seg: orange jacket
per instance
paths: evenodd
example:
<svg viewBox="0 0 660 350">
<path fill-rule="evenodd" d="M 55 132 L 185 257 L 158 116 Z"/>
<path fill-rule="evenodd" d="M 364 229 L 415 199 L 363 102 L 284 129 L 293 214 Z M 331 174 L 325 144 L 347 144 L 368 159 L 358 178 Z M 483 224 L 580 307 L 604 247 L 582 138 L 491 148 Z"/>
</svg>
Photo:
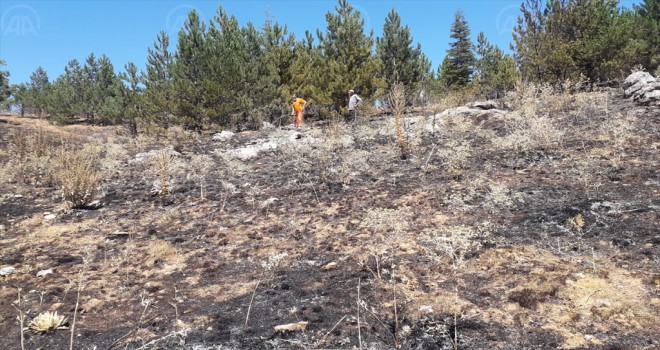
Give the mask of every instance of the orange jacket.
<svg viewBox="0 0 660 350">
<path fill-rule="evenodd" d="M 306 101 L 301 98 L 297 98 L 297 99 L 293 101 L 293 107 L 294 109 L 297 113 L 302 111 L 303 108 L 306 103 Z"/>
</svg>

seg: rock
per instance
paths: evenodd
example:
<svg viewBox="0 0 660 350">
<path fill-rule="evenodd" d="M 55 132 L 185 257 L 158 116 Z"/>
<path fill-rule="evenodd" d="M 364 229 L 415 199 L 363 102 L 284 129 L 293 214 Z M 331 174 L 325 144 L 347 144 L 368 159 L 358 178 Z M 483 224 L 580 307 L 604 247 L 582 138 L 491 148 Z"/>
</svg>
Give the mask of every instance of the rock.
<svg viewBox="0 0 660 350">
<path fill-rule="evenodd" d="M 223 132 L 217 133 L 212 136 L 212 140 L 215 141 L 219 141 L 224 142 L 229 140 L 234 137 L 235 134 L 233 132 L 224 130 Z"/>
<path fill-rule="evenodd" d="M 337 263 L 335 262 L 331 262 L 320 268 L 323 270 L 332 270 L 336 269 L 337 265 Z"/>
<path fill-rule="evenodd" d="M 42 270 L 38 272 L 37 272 L 36 276 L 39 277 L 43 277 L 54 273 L 53 269 L 45 269 L 47 270 Z"/>
<path fill-rule="evenodd" d="M 434 312 L 433 308 L 431 306 L 427 305 L 423 305 L 419 307 L 419 311 L 429 314 Z"/>
<path fill-rule="evenodd" d="M 660 105 L 660 79 L 655 78 L 650 74 L 646 72 L 636 72 L 627 77 L 623 84 L 624 92 L 624 97 L 632 97 L 633 100 L 643 105 Z"/>
<path fill-rule="evenodd" d="M 13 198 L 23 198 L 23 195 L 17 194 L 13 196 L 15 197 Z"/>
<path fill-rule="evenodd" d="M 495 109 L 498 107 L 498 103 L 494 101 L 490 100 L 486 101 L 478 101 L 469 103 L 465 106 L 472 108 L 477 108 L 482 110 L 486 110 Z"/>
<path fill-rule="evenodd" d="M 460 106 L 462 107 L 451 108 L 444 111 L 435 117 L 440 117 L 440 118 L 444 117 L 459 116 L 471 116 L 480 114 L 483 111 L 480 109 L 472 108 L 464 106 Z"/>
<path fill-rule="evenodd" d="M 160 150 L 153 150 L 148 152 L 144 152 L 136 154 L 133 159 L 129 160 L 127 164 L 132 165 L 144 164 L 151 160 L 159 152 L 166 151 L 171 155 L 175 157 L 182 155 L 173 149 L 173 145 L 168 147 Z"/>
<path fill-rule="evenodd" d="M 645 105 L 652 104 L 656 104 L 660 103 L 660 89 L 655 89 L 657 90 L 650 91 L 639 97 L 638 102 L 641 104 Z"/>
<path fill-rule="evenodd" d="M 305 330 L 309 322 L 303 321 L 295 323 L 294 323 L 275 326 L 274 329 L 276 332 L 289 331 Z"/>
<path fill-rule="evenodd" d="M 54 214 L 52 214 L 48 212 L 44 213 L 44 219 L 48 221 L 52 220 L 56 218 L 56 215 Z"/>
<path fill-rule="evenodd" d="M 647 72 L 640 71 L 630 74 L 624 81 L 622 86 L 624 90 L 626 90 L 631 87 L 640 82 L 644 82 L 649 83 L 655 81 L 655 79 L 651 74 Z"/>
<path fill-rule="evenodd" d="M 99 200 L 94 200 L 85 206 L 84 208 L 90 210 L 96 210 L 101 208 L 102 206 L 102 202 Z"/>
<path fill-rule="evenodd" d="M 5 277 L 9 275 L 15 271 L 15 268 L 10 266 L 6 267 L 4 267 L 0 269 L 0 276 Z"/>
</svg>

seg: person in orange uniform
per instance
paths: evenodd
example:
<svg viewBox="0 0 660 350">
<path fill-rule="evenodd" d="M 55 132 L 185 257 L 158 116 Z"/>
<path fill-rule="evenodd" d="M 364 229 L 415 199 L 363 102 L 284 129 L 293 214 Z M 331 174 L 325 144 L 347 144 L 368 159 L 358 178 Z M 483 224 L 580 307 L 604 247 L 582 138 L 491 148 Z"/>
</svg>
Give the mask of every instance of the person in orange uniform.
<svg viewBox="0 0 660 350">
<path fill-rule="evenodd" d="M 305 99 L 299 98 L 295 95 L 293 95 L 293 102 L 292 104 L 295 115 L 294 126 L 296 127 L 300 127 L 302 126 L 302 122 L 304 110 L 306 103 Z"/>
</svg>

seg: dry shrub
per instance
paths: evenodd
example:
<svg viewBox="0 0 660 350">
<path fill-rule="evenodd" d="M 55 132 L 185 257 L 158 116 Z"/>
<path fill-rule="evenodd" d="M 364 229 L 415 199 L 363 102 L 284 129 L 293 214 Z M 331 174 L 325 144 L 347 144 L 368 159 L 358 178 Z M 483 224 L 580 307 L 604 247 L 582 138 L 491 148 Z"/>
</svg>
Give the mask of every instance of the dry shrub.
<svg viewBox="0 0 660 350">
<path fill-rule="evenodd" d="M 101 174 L 97 169 L 98 150 L 93 147 L 87 147 L 81 150 L 73 150 L 62 148 L 59 152 L 57 160 L 59 166 L 58 173 L 58 181 L 60 186 L 63 199 L 70 204 L 72 208 L 82 208 L 89 204 L 96 195 Z"/>
<path fill-rule="evenodd" d="M 369 168 L 368 160 L 371 158 L 371 152 L 363 150 L 353 150 L 344 154 L 340 157 L 334 158 L 338 160 L 328 167 L 323 168 L 321 175 L 322 180 L 331 183 L 340 183 L 343 185 L 350 185 L 354 179 L 360 175 L 364 170 Z"/>
<path fill-rule="evenodd" d="M 187 165 L 189 171 L 188 175 L 197 185 L 200 189 L 200 199 L 204 199 L 205 189 L 208 175 L 210 174 L 214 167 L 215 163 L 212 157 L 208 155 L 201 154 L 197 155 L 193 155 Z"/>
<path fill-rule="evenodd" d="M 401 159 L 407 159 L 409 156 L 409 151 L 407 137 L 404 131 L 402 117 L 405 110 L 406 99 L 405 94 L 405 87 L 400 84 L 396 83 L 392 85 L 388 98 L 390 106 L 392 110 L 393 117 L 395 121 L 395 128 L 398 146 L 399 146 Z"/>
<path fill-rule="evenodd" d="M 492 142 L 495 149 L 519 152 L 528 152 L 541 149 L 544 150 L 561 147 L 564 133 L 556 124 L 554 120 L 546 116 L 524 116 L 517 113 L 509 113 L 504 119 L 506 130 L 506 136 L 494 138 Z"/>
<path fill-rule="evenodd" d="M 11 181 L 19 181 L 26 184 L 30 184 L 38 186 L 52 186 L 55 182 L 55 171 L 56 165 L 53 160 L 54 156 L 54 142 L 42 128 L 26 130 L 14 130 L 9 136 L 9 153 L 10 159 L 3 167 L 3 174 Z"/>
<path fill-rule="evenodd" d="M 169 188 L 168 183 L 173 164 L 175 157 L 175 155 L 173 151 L 169 149 L 163 149 L 152 153 L 150 157 L 151 172 L 152 172 L 158 176 L 158 182 L 159 186 L 156 192 L 160 195 L 161 199 L 165 199 L 169 193 Z"/>
<path fill-rule="evenodd" d="M 387 209 L 383 208 L 369 209 L 361 225 L 363 227 L 371 230 L 373 240 L 368 242 L 366 255 L 362 257 L 361 262 L 365 267 L 369 269 L 376 278 L 381 278 L 384 272 L 390 272 L 384 267 L 386 262 L 392 263 L 395 257 L 397 250 L 400 250 L 402 244 L 408 241 L 407 232 L 409 228 L 413 213 L 411 209 L 407 207 L 402 207 L 397 209 Z M 374 264 L 369 264 L 372 259 Z"/>
<path fill-rule="evenodd" d="M 445 227 L 435 230 L 422 237 L 422 244 L 429 255 L 440 263 L 445 263 L 444 257 L 448 257 L 451 265 L 455 271 L 463 267 L 467 256 L 477 251 L 482 247 L 479 238 L 479 233 L 470 227 L 462 225 Z"/>
<path fill-rule="evenodd" d="M 462 173 L 464 169 L 466 169 L 469 163 L 469 158 L 472 153 L 472 148 L 468 142 L 455 140 L 448 140 L 437 152 L 438 155 L 442 160 L 445 167 L 451 174 L 458 175 Z"/>
</svg>

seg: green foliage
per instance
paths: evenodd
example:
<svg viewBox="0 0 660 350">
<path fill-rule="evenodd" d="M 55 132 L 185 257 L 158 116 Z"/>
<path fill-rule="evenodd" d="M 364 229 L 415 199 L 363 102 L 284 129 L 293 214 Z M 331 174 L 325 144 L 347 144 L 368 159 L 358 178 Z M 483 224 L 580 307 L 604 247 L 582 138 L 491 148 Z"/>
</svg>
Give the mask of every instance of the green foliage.
<svg viewBox="0 0 660 350">
<path fill-rule="evenodd" d="M 660 68 L 660 0 L 643 0 L 640 5 L 633 5 L 636 15 L 635 22 L 639 25 L 635 26 L 641 31 L 642 48 L 639 50 L 643 55 L 643 60 L 642 65 L 651 71 L 658 71 Z"/>
<path fill-rule="evenodd" d="M 326 14 L 327 27 L 324 33 L 317 31 L 322 58 L 323 65 L 313 73 L 318 77 L 319 99 L 331 102 L 338 111 L 346 104 L 348 90 L 353 89 L 365 99 L 374 96 L 383 85 L 383 80 L 378 78 L 381 67 L 380 60 L 373 55 L 372 51 L 374 42 L 373 31 L 367 36 L 364 32 L 364 22 L 359 11 L 355 11 L 353 7 L 345 0 L 339 0 L 334 13 L 330 12 Z"/>
<path fill-rule="evenodd" d="M 622 78 L 629 73 L 631 68 L 640 64 L 649 64 L 652 50 L 650 43 L 658 40 L 649 38 L 648 27 L 640 26 L 640 18 L 633 12 L 618 7 L 618 0 L 551 0 L 544 6 L 542 0 L 526 0 L 521 7 L 521 15 L 514 30 L 514 36 L 516 55 L 521 67 L 523 77 L 528 80 L 549 82 L 557 84 L 568 79 L 575 79 L 582 75 L 589 79 L 592 83 L 603 82 Z"/>
<path fill-rule="evenodd" d="M 420 43 L 415 47 L 412 46 L 412 38 L 408 26 L 401 26 L 401 17 L 393 8 L 386 17 L 383 29 L 383 37 L 377 39 L 376 52 L 382 63 L 382 67 L 381 74 L 386 83 L 386 87 L 389 91 L 394 83 L 399 83 L 406 87 L 408 95 L 414 94 L 418 92 L 420 82 L 429 73 L 430 67 L 430 63 L 426 57 L 422 52 Z"/>
<path fill-rule="evenodd" d="M 205 24 L 201 22 L 198 13 L 193 9 L 189 14 L 182 28 L 179 32 L 177 50 L 174 63 L 172 69 L 176 113 L 180 116 L 180 121 L 189 127 L 194 129 L 198 129 L 202 127 L 204 114 L 202 102 L 203 100 L 204 71 L 203 70 L 206 56 L 205 47 L 205 43 L 206 37 L 205 32 L 206 28 Z"/>
<path fill-rule="evenodd" d="M 5 105 L 8 101 L 12 91 L 9 84 L 9 79 L 8 79 L 10 75 L 9 71 L 0 70 L 0 107 Z M 4 61 L 0 60 L 0 67 L 7 65 Z"/>
<path fill-rule="evenodd" d="M 470 39 L 470 29 L 462 11 L 458 10 L 455 14 L 454 21 L 451 27 L 451 38 L 455 40 L 450 43 L 450 47 L 439 69 L 439 78 L 443 85 L 450 88 L 466 86 L 471 80 L 476 60 L 473 51 L 473 45 Z"/>
<path fill-rule="evenodd" d="M 512 90 L 517 79 L 518 75 L 514 59 L 509 55 L 504 53 L 500 48 L 489 43 L 482 31 L 478 36 L 476 49 L 477 59 L 475 67 L 475 73 L 474 82 L 480 86 L 481 93 L 489 98 L 498 98 L 503 96 L 504 92 Z"/>
<path fill-rule="evenodd" d="M 169 51 L 169 37 L 163 30 L 158 34 L 157 39 L 152 48 L 147 49 L 148 53 L 146 71 L 141 78 L 144 85 L 144 98 L 142 101 L 142 107 L 148 116 L 149 121 L 161 126 L 167 126 L 171 121 L 171 117 L 173 109 L 173 80 L 171 71 L 173 62 L 173 57 Z"/>
</svg>

